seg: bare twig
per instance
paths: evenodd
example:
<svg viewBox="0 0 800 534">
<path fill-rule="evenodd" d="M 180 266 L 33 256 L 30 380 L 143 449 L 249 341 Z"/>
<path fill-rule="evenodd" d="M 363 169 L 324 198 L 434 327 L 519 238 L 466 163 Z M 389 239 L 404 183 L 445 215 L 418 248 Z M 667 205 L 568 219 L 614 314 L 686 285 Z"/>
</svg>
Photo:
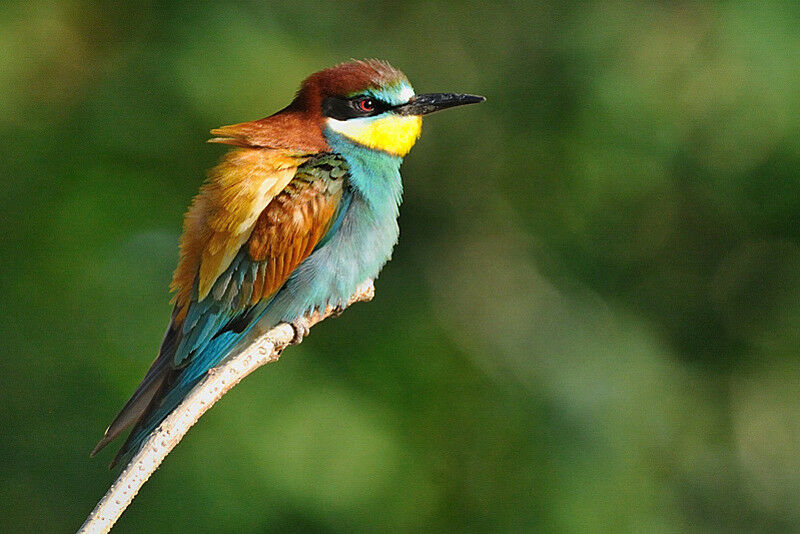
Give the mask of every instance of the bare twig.
<svg viewBox="0 0 800 534">
<path fill-rule="evenodd" d="M 182 402 L 147 439 L 88 517 L 78 532 L 82 534 L 107 533 L 131 502 L 139 490 L 154 472 L 169 453 L 181 440 L 195 422 L 217 401 L 246 376 L 261 366 L 278 360 L 282 351 L 294 338 L 294 329 L 284 322 L 265 333 L 257 332 L 254 341 L 240 352 L 209 372 L 190 392 Z M 351 297 L 348 304 L 371 300 L 374 294 L 373 281 L 365 281 Z M 329 316 L 338 314 L 341 310 L 328 309 L 323 312 L 317 312 L 308 318 L 309 326 L 316 324 Z"/>
</svg>

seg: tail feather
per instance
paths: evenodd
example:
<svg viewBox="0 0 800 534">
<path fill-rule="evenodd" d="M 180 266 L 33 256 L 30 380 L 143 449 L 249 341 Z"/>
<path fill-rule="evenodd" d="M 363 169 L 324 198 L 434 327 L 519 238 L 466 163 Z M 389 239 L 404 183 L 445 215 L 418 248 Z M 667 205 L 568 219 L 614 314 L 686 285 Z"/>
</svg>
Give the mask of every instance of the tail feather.
<svg viewBox="0 0 800 534">
<path fill-rule="evenodd" d="M 162 372 L 161 374 L 148 381 L 147 377 L 115 418 L 106 430 L 103 436 L 90 453 L 90 457 L 94 457 L 98 452 L 124 432 L 127 427 L 139 420 L 144 414 L 152 403 L 163 383 L 167 373 Z"/>
<path fill-rule="evenodd" d="M 173 311 L 171 323 L 162 341 L 157 358 L 152 363 L 145 376 L 131 397 L 123 407 L 106 430 L 103 436 L 90 453 L 90 457 L 94 457 L 97 453 L 114 440 L 130 426 L 141 419 L 153 403 L 162 387 L 170 371 L 172 357 L 181 338 L 180 324 L 176 320 L 180 310 L 177 305 Z"/>
<path fill-rule="evenodd" d="M 127 462 L 156 428 L 183 400 L 192 388 L 199 382 L 209 369 L 217 365 L 227 356 L 238 341 L 243 337 L 244 333 L 224 332 L 209 343 L 200 354 L 195 354 L 189 364 L 179 369 L 168 368 L 151 397 L 146 407 L 135 416 L 136 424 L 110 465 L 110 469 L 118 464 Z M 114 435 L 108 438 L 104 437 L 97 450 L 116 437 L 124 427 Z M 125 422 L 125 426 L 131 423 L 134 419 Z"/>
<path fill-rule="evenodd" d="M 110 467 L 127 460 L 136 452 L 149 435 L 180 403 L 194 386 L 199 382 L 209 369 L 218 365 L 243 338 L 265 313 L 271 301 L 265 300 L 238 315 L 221 319 L 214 313 L 204 320 L 213 323 L 212 331 L 220 328 L 224 329 L 208 335 L 209 327 L 199 322 L 188 333 L 192 333 L 199 328 L 202 332 L 203 343 L 184 346 L 186 333 L 183 327 L 183 318 L 178 319 L 180 310 L 177 306 L 173 312 L 172 322 L 164 338 L 158 356 L 133 395 L 108 428 L 91 453 L 92 457 L 132 425 L 133 429 L 112 462 Z M 176 362 L 174 357 L 182 351 L 186 354 Z"/>
</svg>

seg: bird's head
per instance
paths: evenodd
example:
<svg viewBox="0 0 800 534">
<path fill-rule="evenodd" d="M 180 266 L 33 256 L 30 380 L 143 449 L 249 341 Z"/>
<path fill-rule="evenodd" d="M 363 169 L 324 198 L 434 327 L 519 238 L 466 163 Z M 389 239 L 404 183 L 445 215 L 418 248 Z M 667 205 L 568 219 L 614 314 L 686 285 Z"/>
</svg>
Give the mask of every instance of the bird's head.
<svg viewBox="0 0 800 534">
<path fill-rule="evenodd" d="M 406 155 L 419 137 L 423 115 L 447 108 L 485 101 L 483 96 L 448 93 L 416 94 L 405 75 L 384 61 L 374 60 L 354 60 L 314 73 L 305 80 L 292 103 L 276 114 L 261 120 L 220 128 L 211 132 L 222 136 L 211 141 L 244 146 L 268 146 L 278 148 L 309 148 L 316 143 L 318 149 L 336 136 L 348 142 L 401 157 Z"/>
<path fill-rule="evenodd" d="M 443 93 L 416 95 L 406 76 L 383 61 L 368 60 L 347 62 L 314 74 L 305 80 L 297 97 L 306 108 L 318 110 L 323 120 L 323 131 L 327 138 L 337 134 L 356 144 L 398 156 L 405 156 L 417 140 L 421 130 L 422 115 L 450 107 L 484 101 L 482 96 Z"/>
</svg>

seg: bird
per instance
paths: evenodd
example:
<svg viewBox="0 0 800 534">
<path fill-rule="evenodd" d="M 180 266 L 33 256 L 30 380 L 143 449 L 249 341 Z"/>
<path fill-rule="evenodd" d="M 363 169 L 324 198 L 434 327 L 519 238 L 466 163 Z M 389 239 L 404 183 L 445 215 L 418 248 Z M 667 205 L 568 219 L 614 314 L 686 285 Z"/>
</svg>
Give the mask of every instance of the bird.
<svg viewBox="0 0 800 534">
<path fill-rule="evenodd" d="M 231 147 L 211 171 L 185 214 L 178 263 L 169 289 L 173 292 L 171 319 L 157 355 L 143 379 L 90 454 L 94 455 L 129 428 L 133 428 L 109 467 L 131 458 L 150 434 L 208 372 L 240 347 L 254 329 L 264 331 L 283 322 L 293 325 L 296 344 L 308 333 L 303 318 L 315 310 L 342 309 L 360 283 L 376 277 L 390 257 L 399 237 L 398 219 L 403 189 L 399 168 L 421 133 L 422 116 L 448 108 L 485 101 L 483 96 L 452 93 L 416 94 L 406 76 L 383 60 L 351 60 L 307 76 L 289 105 L 266 118 L 212 129 L 210 142 Z"/>
</svg>

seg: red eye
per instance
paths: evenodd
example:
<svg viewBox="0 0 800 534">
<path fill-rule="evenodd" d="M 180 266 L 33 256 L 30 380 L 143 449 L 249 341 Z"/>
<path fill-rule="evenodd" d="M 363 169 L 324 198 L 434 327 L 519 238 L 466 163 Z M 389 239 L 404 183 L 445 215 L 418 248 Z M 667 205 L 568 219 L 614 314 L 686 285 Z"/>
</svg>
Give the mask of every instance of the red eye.
<svg viewBox="0 0 800 534">
<path fill-rule="evenodd" d="M 358 101 L 357 104 L 359 110 L 366 112 L 374 111 L 375 107 L 374 103 L 372 99 L 367 98 Z"/>
</svg>

